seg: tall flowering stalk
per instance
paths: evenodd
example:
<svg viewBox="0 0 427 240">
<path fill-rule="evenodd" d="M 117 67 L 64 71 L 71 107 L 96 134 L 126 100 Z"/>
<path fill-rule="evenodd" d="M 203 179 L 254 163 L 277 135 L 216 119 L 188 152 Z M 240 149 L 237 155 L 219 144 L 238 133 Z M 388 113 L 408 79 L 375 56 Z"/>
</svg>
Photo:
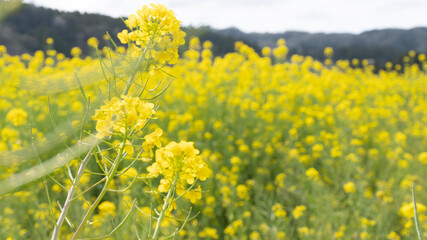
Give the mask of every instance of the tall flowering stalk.
<svg viewBox="0 0 427 240">
<path fill-rule="evenodd" d="M 164 218 L 176 206 L 175 202 L 181 195 L 193 202 L 201 198 L 201 187 L 194 188 L 197 180 L 205 181 L 211 174 L 210 170 L 207 165 L 201 158 L 191 142 L 171 142 L 162 148 L 160 138 L 164 131 L 159 128 L 149 134 L 145 134 L 144 128 L 150 120 L 155 119 L 156 108 L 154 103 L 141 99 L 148 81 L 136 84 L 143 76 L 149 76 L 159 74 L 164 66 L 176 63 L 178 59 L 178 47 L 184 43 L 185 33 L 180 30 L 180 23 L 175 17 L 174 13 L 162 5 L 144 6 L 124 22 L 128 28 L 119 33 L 118 37 L 122 44 L 128 44 L 126 55 L 131 68 L 126 82 L 121 85 L 114 84 L 112 92 L 109 81 L 109 98 L 104 105 L 98 108 L 92 118 L 96 123 L 95 143 L 80 164 L 77 175 L 73 180 L 59 218 L 54 229 L 52 240 L 58 239 L 60 230 L 72 201 L 76 198 L 75 193 L 82 175 L 89 161 L 94 157 L 97 161 L 103 177 L 101 181 L 104 185 L 96 198 L 87 208 L 83 218 L 75 229 L 71 239 L 76 239 L 100 204 L 107 192 L 126 192 L 134 182 L 127 188 L 122 190 L 112 190 L 111 186 L 115 178 L 121 175 L 129 169 L 131 165 L 121 168 L 124 158 L 134 161 L 141 160 L 140 156 L 145 152 L 150 158 L 142 158 L 147 163 L 155 155 L 155 161 L 147 169 L 146 178 L 153 179 L 162 176 L 157 191 L 153 189 L 152 193 L 157 194 L 167 193 L 160 210 L 153 218 L 157 219 L 154 233 L 148 237 L 156 240 L 160 235 L 160 227 Z M 111 236 L 126 220 L 133 209 L 133 204 L 126 218 L 106 237 Z M 117 90 L 122 88 L 122 94 L 118 96 L 110 96 L 111 92 L 117 95 Z M 143 140 L 142 144 L 135 144 Z M 139 174 L 135 174 L 137 180 Z M 157 151 L 153 154 L 155 147 Z M 114 155 L 110 150 L 114 150 Z M 138 151 L 138 155 L 133 154 Z M 106 154 L 109 150 L 110 154 Z"/>
<path fill-rule="evenodd" d="M 199 150 L 195 149 L 192 142 L 181 141 L 180 143 L 172 142 L 156 151 L 156 161 L 151 166 L 147 168 L 150 177 L 156 178 L 161 176 L 160 184 L 158 187 L 158 192 L 167 192 L 167 193 L 163 206 L 159 215 L 153 238 L 154 239 L 158 239 L 160 225 L 165 215 L 174 205 L 176 197 L 184 196 L 185 198 L 190 199 L 193 203 L 200 199 L 202 195 L 200 186 L 196 189 L 191 189 L 191 185 L 193 185 L 197 178 L 204 182 L 211 174 L 211 172 L 207 165 L 201 158 L 199 155 Z"/>
</svg>

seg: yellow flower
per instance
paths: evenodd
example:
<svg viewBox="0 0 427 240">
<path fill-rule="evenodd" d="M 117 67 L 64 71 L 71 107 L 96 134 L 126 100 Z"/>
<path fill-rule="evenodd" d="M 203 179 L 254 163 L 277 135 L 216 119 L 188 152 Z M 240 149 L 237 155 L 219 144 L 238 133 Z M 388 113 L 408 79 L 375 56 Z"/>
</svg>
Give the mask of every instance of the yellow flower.
<svg viewBox="0 0 427 240">
<path fill-rule="evenodd" d="M 54 43 L 54 39 L 50 37 L 46 39 L 46 44 L 51 45 Z"/>
<path fill-rule="evenodd" d="M 360 235 L 361 239 L 370 239 L 371 236 L 366 232 L 362 232 Z"/>
<path fill-rule="evenodd" d="M 362 217 L 361 220 L 361 224 L 363 227 L 374 226 L 375 226 L 375 221 L 367 219 L 367 218 Z"/>
<path fill-rule="evenodd" d="M 130 178 L 132 179 L 136 177 L 137 175 L 138 177 L 138 173 L 136 169 L 132 167 L 130 168 L 125 172 L 119 176 L 120 179 L 124 181 L 128 180 Z"/>
<path fill-rule="evenodd" d="M 414 206 L 412 202 L 408 203 L 404 203 L 399 210 L 398 214 L 401 216 L 409 219 L 414 217 Z M 426 206 L 420 203 L 416 203 L 417 208 L 417 212 L 420 214 L 427 210 Z"/>
<path fill-rule="evenodd" d="M 331 58 L 333 55 L 334 51 L 332 47 L 326 47 L 324 50 L 324 54 L 327 58 Z"/>
<path fill-rule="evenodd" d="M 231 226 L 227 226 L 224 230 L 224 234 L 232 236 L 234 236 L 236 232 Z"/>
<path fill-rule="evenodd" d="M 296 206 L 294 210 L 292 212 L 293 217 L 296 219 L 300 218 L 303 214 L 306 209 L 307 209 L 306 206 L 302 205 L 298 205 L 300 206 Z"/>
<path fill-rule="evenodd" d="M 241 184 L 236 187 L 237 195 L 240 199 L 244 199 L 248 197 L 247 195 L 248 193 L 248 187 L 244 185 Z"/>
<path fill-rule="evenodd" d="M 276 239 L 286 239 L 286 233 L 282 231 L 278 231 L 276 235 Z"/>
<path fill-rule="evenodd" d="M 171 184 L 175 179 L 177 175 L 179 178 L 177 182 L 177 193 L 180 195 L 187 193 L 183 196 L 193 201 L 197 200 L 201 198 L 201 191 L 199 188 L 186 193 L 186 186 L 191 185 L 198 179 L 204 181 L 211 175 L 211 171 L 199 155 L 199 150 L 195 149 L 192 142 L 181 141 L 181 143 L 171 142 L 164 147 L 158 149 L 155 154 L 155 162 L 150 166 L 146 168 L 149 173 L 148 176 L 155 178 L 161 175 L 163 178 L 159 187 L 159 192 L 167 192 Z"/>
<path fill-rule="evenodd" d="M 190 200 L 193 204 L 195 203 L 202 198 L 202 191 L 200 185 L 199 185 L 197 189 L 193 189 L 187 192 L 184 196 L 186 198 Z"/>
<path fill-rule="evenodd" d="M 261 240 L 261 236 L 259 232 L 255 231 L 253 233 L 252 231 L 249 237 L 250 240 Z"/>
<path fill-rule="evenodd" d="M 117 36 L 122 44 L 135 43 L 138 48 L 144 48 L 150 44 L 154 43 L 154 46 L 150 46 L 151 52 L 152 60 L 159 64 L 163 64 L 167 62 L 171 64 L 175 63 L 178 58 L 178 47 L 184 43 L 185 33 L 180 30 L 180 22 L 177 20 L 173 11 L 168 9 L 163 4 L 150 4 L 149 6 L 145 5 L 137 11 L 137 14 L 131 14 L 125 21 L 125 23 L 128 28 L 119 33 Z"/>
<path fill-rule="evenodd" d="M 283 207 L 280 203 L 277 203 L 272 206 L 272 210 L 277 218 L 281 217 L 286 218 L 287 214 Z"/>
<path fill-rule="evenodd" d="M 200 233 L 199 231 L 198 237 L 201 238 L 206 238 L 219 239 L 219 237 L 216 229 L 214 228 L 209 227 L 205 227 Z"/>
<path fill-rule="evenodd" d="M 149 134 L 144 137 L 145 141 L 142 145 L 145 152 L 146 151 L 151 151 L 151 149 L 155 146 L 159 148 L 160 147 L 161 147 L 160 137 L 163 133 L 163 130 L 159 128 L 156 128 L 155 131 L 150 134 Z"/>
<path fill-rule="evenodd" d="M 95 48 L 98 48 L 99 42 L 97 38 L 93 37 L 92 37 L 88 39 L 87 42 L 88 46 Z"/>
<path fill-rule="evenodd" d="M 319 173 L 315 168 L 311 168 L 307 170 L 306 169 L 305 175 L 306 173 L 306 176 L 313 180 L 318 181 L 319 179 Z"/>
<path fill-rule="evenodd" d="M 344 235 L 345 234 L 341 231 L 336 232 L 334 233 L 334 237 L 337 239 L 341 239 Z"/>
<path fill-rule="evenodd" d="M 127 20 L 125 20 L 125 23 L 129 29 L 132 29 L 137 27 L 138 23 L 137 24 L 138 19 L 137 19 L 136 15 L 132 14 L 130 15 L 129 16 Z"/>
<path fill-rule="evenodd" d="M 302 236 L 306 236 L 310 235 L 314 233 L 314 230 L 307 227 L 299 227 L 297 230 L 299 235 Z"/>
<path fill-rule="evenodd" d="M 345 192 L 348 193 L 354 193 L 356 190 L 355 184 L 352 182 L 347 182 L 343 187 Z"/>
<path fill-rule="evenodd" d="M 26 114 L 28 113 L 23 110 L 24 109 L 14 108 L 7 113 L 6 118 L 8 120 L 15 126 L 19 126 L 25 124 L 28 115 Z"/>
<path fill-rule="evenodd" d="M 127 29 L 123 29 L 125 30 L 122 30 L 122 32 L 118 33 L 117 38 L 118 36 L 118 38 L 122 44 L 127 44 L 129 41 L 129 33 Z"/>
<path fill-rule="evenodd" d="M 231 157 L 230 162 L 232 165 L 238 165 L 242 163 L 240 162 L 242 162 L 240 158 L 236 156 L 232 156 L 234 157 Z"/>
<path fill-rule="evenodd" d="M 82 50 L 78 47 L 74 47 L 70 50 L 72 51 L 70 52 L 73 57 L 77 57 L 81 55 L 82 54 Z"/>
<path fill-rule="evenodd" d="M 421 152 L 418 157 L 418 159 L 421 163 L 426 164 L 427 164 L 427 152 Z"/>
<path fill-rule="evenodd" d="M 109 201 L 105 201 L 98 205 L 98 208 L 100 215 L 105 216 L 109 215 L 111 216 L 115 216 L 116 214 L 116 208 L 115 204 Z"/>
<path fill-rule="evenodd" d="M 286 175 L 283 173 L 278 174 L 275 178 L 275 181 L 274 181 L 276 185 L 280 188 L 284 188 L 285 186 L 284 179 L 285 181 Z"/>
<path fill-rule="evenodd" d="M 270 56 L 271 52 L 271 48 L 267 47 L 263 47 L 262 50 L 262 55 L 268 57 L 266 56 Z"/>
<path fill-rule="evenodd" d="M 389 233 L 386 237 L 388 240 L 400 240 L 400 236 L 395 232 L 393 231 Z"/>
<path fill-rule="evenodd" d="M 286 44 L 285 40 L 283 39 L 279 39 L 277 42 L 277 48 L 273 49 L 273 54 L 276 58 L 277 59 L 283 61 L 285 59 L 288 52 L 288 49 L 285 44 Z"/>
<path fill-rule="evenodd" d="M 114 132 L 118 132 L 122 133 L 134 131 L 138 131 L 143 128 L 147 120 L 150 119 L 155 112 L 154 108 L 154 104 L 143 101 L 138 98 L 131 98 L 123 95 L 121 100 L 115 97 L 108 101 L 100 109 L 96 110 L 92 120 L 97 120 L 96 129 L 98 132 L 96 136 L 99 139 L 109 136 Z"/>
<path fill-rule="evenodd" d="M 132 155 L 134 152 L 134 148 L 132 144 L 129 140 L 126 140 L 126 142 L 124 146 L 124 153 L 125 151 L 128 155 Z M 123 143 L 120 143 L 117 147 L 117 152 L 120 152 L 123 147 Z"/>
</svg>

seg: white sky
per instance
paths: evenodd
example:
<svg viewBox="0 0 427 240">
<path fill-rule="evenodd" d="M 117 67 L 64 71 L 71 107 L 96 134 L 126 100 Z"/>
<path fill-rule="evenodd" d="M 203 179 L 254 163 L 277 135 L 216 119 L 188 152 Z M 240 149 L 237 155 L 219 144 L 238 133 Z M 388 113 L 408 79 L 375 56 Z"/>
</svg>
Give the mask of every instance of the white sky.
<svg viewBox="0 0 427 240">
<path fill-rule="evenodd" d="M 207 25 L 220 29 L 234 26 L 246 32 L 282 32 L 290 30 L 298 30 L 312 32 L 342 32 L 359 33 L 367 30 L 387 28 L 410 28 L 422 26 L 427 27 L 427 0 L 155 0 L 151 1 L 147 0 L 23 0 L 25 2 L 66 11 L 72 11 L 77 10 L 82 12 L 99 13 L 116 17 L 127 16 L 145 4 L 154 3 L 161 3 L 172 9 L 184 26 L 192 25 L 194 26 Z"/>
</svg>

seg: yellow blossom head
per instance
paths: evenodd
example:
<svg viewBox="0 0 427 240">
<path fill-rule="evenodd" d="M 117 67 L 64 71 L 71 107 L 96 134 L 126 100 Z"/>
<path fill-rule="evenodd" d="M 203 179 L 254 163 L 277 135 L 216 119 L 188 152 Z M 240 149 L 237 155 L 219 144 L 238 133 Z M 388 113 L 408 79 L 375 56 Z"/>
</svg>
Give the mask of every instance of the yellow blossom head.
<svg viewBox="0 0 427 240">
<path fill-rule="evenodd" d="M 18 108 L 14 108 L 7 113 L 6 118 L 9 121 L 15 126 L 19 126 L 25 124 L 28 115 L 26 111 L 22 109 Z"/>
</svg>

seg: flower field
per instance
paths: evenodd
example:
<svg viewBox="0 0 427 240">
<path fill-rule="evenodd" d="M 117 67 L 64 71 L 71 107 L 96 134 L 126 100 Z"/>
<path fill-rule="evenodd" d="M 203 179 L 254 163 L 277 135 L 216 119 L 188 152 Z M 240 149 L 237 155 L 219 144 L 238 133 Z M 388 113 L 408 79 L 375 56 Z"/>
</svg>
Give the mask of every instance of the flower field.
<svg viewBox="0 0 427 240">
<path fill-rule="evenodd" d="M 156 5 L 130 16 L 126 22 L 128 29 L 118 34 L 122 45 L 116 46 L 105 36 L 110 48 L 98 49 L 98 40 L 92 38 L 87 43 L 93 47 L 89 57 L 84 57 L 78 48 L 73 49 L 71 59 L 51 48 L 53 39 L 47 39 L 47 49 L 31 55 L 9 56 L 5 46 L 0 46 L 0 222 L 0 239 L 49 239 L 55 229 L 62 232 L 58 239 L 78 239 L 100 239 L 195 239 L 417 239 L 414 217 L 413 190 L 416 195 L 420 232 L 427 232 L 427 63 L 425 55 L 409 52 L 403 65 L 387 64 L 386 69 L 375 72 L 367 60 L 333 60 L 333 49 L 325 49 L 326 60 L 321 62 L 309 57 L 294 55 L 288 57 L 285 39 L 278 40 L 276 49 L 265 47 L 260 55 L 242 42 L 236 42 L 234 52 L 221 57 L 212 57 L 212 43 L 191 39 L 188 51 L 178 57 L 176 48 L 183 43 L 184 35 L 172 13 Z M 145 25 L 139 20 L 147 11 L 159 21 L 149 21 Z M 73 192 L 67 214 L 62 213 L 71 188 Z"/>
</svg>

